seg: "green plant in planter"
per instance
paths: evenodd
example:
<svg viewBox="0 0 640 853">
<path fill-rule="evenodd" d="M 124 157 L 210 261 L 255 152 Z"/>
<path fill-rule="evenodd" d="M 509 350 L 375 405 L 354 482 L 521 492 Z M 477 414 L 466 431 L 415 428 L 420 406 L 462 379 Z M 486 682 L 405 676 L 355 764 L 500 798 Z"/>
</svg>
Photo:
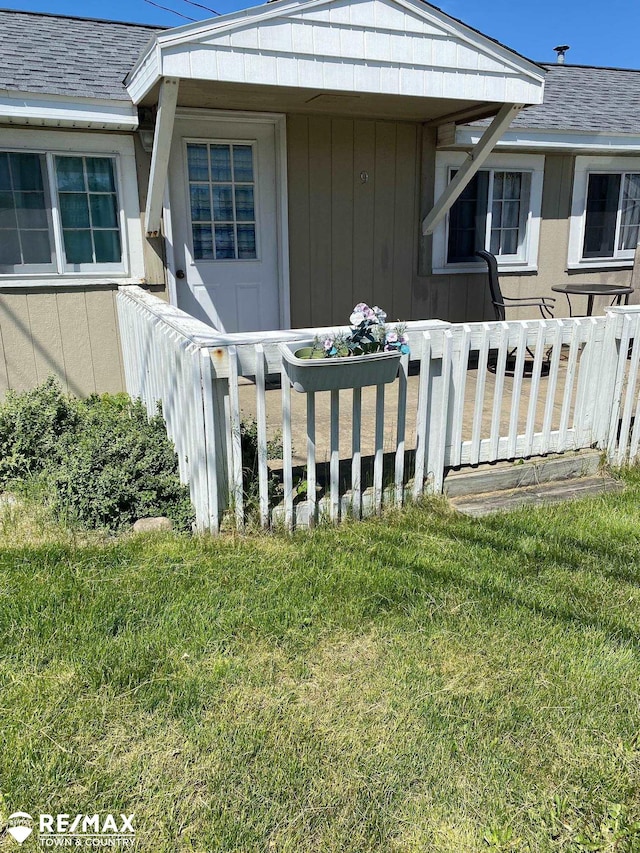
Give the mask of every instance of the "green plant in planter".
<svg viewBox="0 0 640 853">
<path fill-rule="evenodd" d="M 311 346 L 298 349 L 295 353 L 296 357 L 307 359 L 320 359 L 325 357 L 325 352 L 320 338 L 316 335 Z"/>
<path fill-rule="evenodd" d="M 406 325 L 400 324 L 391 329 L 386 328 L 386 312 L 375 305 L 372 309 L 365 303 L 357 303 L 350 317 L 351 328 L 349 333 L 340 332 L 329 334 L 321 341 L 316 335 L 312 347 L 298 349 L 295 354 L 299 358 L 335 358 L 366 355 L 372 353 L 397 351 L 405 354 L 409 352 L 408 338 L 406 334 Z"/>
</svg>

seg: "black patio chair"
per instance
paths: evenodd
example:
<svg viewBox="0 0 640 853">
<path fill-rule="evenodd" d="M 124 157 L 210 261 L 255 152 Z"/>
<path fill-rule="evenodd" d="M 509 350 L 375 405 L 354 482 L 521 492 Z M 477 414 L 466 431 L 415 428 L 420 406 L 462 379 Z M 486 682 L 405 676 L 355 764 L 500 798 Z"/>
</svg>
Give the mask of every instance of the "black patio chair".
<svg viewBox="0 0 640 853">
<path fill-rule="evenodd" d="M 555 302 L 555 297 L 505 297 L 502 293 L 500 286 L 497 259 L 492 253 L 484 250 L 478 250 L 475 254 L 487 263 L 489 285 L 492 303 L 497 321 L 506 321 L 506 307 L 538 307 L 543 319 L 552 319 Z M 514 349 L 507 354 L 506 375 L 512 375 L 515 369 L 516 357 L 516 350 Z M 490 371 L 495 372 L 497 365 L 497 351 L 491 351 L 487 366 Z M 527 352 L 532 359 L 528 365 L 525 361 L 524 375 L 530 375 L 533 366 L 534 354 L 527 345 Z M 550 363 L 550 351 L 547 351 L 542 366 L 542 375 L 548 374 Z"/>
<path fill-rule="evenodd" d="M 506 320 L 506 314 L 505 309 L 509 307 L 538 307 L 543 319 L 552 319 L 555 302 L 555 297 L 505 297 L 502 293 L 499 280 L 497 258 L 491 253 L 484 250 L 478 250 L 475 254 L 487 263 L 489 286 L 496 319 L 500 321 Z"/>
</svg>

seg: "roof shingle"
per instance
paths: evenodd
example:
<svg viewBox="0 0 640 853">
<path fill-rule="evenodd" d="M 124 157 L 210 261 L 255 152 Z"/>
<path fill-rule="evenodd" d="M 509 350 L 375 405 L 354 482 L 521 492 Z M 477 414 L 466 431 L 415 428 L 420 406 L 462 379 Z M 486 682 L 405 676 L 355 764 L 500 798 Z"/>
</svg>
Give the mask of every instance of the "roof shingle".
<svg viewBox="0 0 640 853">
<path fill-rule="evenodd" d="M 512 128 L 549 129 L 640 134 L 640 71 L 619 69 L 554 64 L 546 66 L 544 104 L 529 107 L 521 112 L 512 124 Z"/>
<path fill-rule="evenodd" d="M 0 10 L 0 41 L 5 47 L 0 53 L 0 88 L 17 91 L 120 100 L 130 100 L 123 82 L 138 56 L 151 37 L 163 28 L 8 10 Z"/>
</svg>

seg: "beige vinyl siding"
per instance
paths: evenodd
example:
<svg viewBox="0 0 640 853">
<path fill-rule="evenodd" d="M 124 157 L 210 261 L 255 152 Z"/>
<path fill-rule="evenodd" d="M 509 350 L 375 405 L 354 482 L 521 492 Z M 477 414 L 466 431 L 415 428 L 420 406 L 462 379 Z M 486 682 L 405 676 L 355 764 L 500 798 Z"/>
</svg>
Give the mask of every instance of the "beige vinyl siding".
<svg viewBox="0 0 640 853">
<path fill-rule="evenodd" d="M 421 128 L 415 123 L 297 115 L 287 118 L 291 316 L 293 326 L 324 325 L 345 322 L 356 302 L 363 301 L 384 307 L 390 318 L 407 318 L 411 309 L 413 279 L 417 264 L 419 181 L 418 157 Z M 368 181 L 361 178 L 363 172 L 368 174 Z"/>
<path fill-rule="evenodd" d="M 65 389 L 79 397 L 94 393 L 124 391 L 124 380 L 115 303 L 116 286 L 87 289 L 0 291 L 0 392 L 4 393 L 9 388 L 20 391 L 31 388 L 53 374 L 58 378 Z"/>
</svg>

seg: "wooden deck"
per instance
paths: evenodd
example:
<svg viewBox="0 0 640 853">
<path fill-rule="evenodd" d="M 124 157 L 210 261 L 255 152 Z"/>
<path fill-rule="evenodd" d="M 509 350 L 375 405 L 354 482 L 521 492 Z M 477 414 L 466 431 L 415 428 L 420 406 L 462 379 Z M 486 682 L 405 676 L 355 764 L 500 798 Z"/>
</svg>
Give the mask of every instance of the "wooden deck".
<svg viewBox="0 0 640 853">
<path fill-rule="evenodd" d="M 336 522 L 346 514 L 361 517 L 427 492 L 440 493 L 452 468 L 549 456 L 597 447 L 615 465 L 640 458 L 640 306 L 613 308 L 603 317 L 557 318 L 552 320 L 452 324 L 439 321 L 412 321 L 406 325 L 414 363 L 402 360 L 396 382 L 355 392 L 305 394 L 264 381 L 286 370 L 281 346 L 310 340 L 323 329 L 223 335 L 135 286 L 120 289 L 118 305 L 128 390 L 155 413 L 159 400 L 177 453 L 181 479 L 189 485 L 199 529 L 218 532 L 223 521 L 241 529 L 250 517 L 266 528 L 281 521 L 286 527 L 303 526 L 325 516 Z M 250 472 L 243 454 L 241 421 L 255 419 L 258 450 Z M 280 470 L 281 489 L 272 489 L 268 470 Z M 282 433 L 281 450 L 269 453 L 268 441 Z"/>
<path fill-rule="evenodd" d="M 291 391 L 293 450 L 293 466 L 306 465 L 306 395 Z M 328 462 L 330 455 L 330 392 L 316 393 L 316 459 L 318 463 Z M 376 390 L 374 386 L 362 389 L 362 420 L 361 445 L 363 457 L 373 455 L 375 448 L 375 428 Z M 395 452 L 396 442 L 398 381 L 385 387 L 384 453 Z M 340 391 L 340 459 L 351 459 L 352 425 L 352 391 Z M 416 445 L 416 419 L 418 410 L 419 376 L 409 373 L 407 393 L 406 450 L 414 450 Z M 470 369 L 466 382 L 461 440 L 471 440 L 473 416 L 480 369 Z M 282 422 L 280 385 L 272 385 L 267 391 L 267 434 L 269 439 L 278 439 Z M 491 431 L 496 380 L 495 372 L 484 367 L 484 386 L 481 433 L 483 437 L 488 437 Z M 500 412 L 500 435 L 509 434 L 513 415 L 512 400 L 514 377 L 507 375 L 504 379 Z M 563 350 L 552 405 L 552 429 L 558 429 L 565 390 L 566 366 L 566 354 Z M 255 385 L 246 378 L 238 388 L 242 418 L 251 421 L 257 417 Z M 529 407 L 531 378 L 522 378 L 522 386 L 517 415 L 517 430 L 524 433 Z M 547 402 L 549 377 L 542 375 L 536 401 L 535 430 L 541 431 Z M 270 459 L 269 466 L 274 471 L 282 467 L 282 459 Z"/>
</svg>

